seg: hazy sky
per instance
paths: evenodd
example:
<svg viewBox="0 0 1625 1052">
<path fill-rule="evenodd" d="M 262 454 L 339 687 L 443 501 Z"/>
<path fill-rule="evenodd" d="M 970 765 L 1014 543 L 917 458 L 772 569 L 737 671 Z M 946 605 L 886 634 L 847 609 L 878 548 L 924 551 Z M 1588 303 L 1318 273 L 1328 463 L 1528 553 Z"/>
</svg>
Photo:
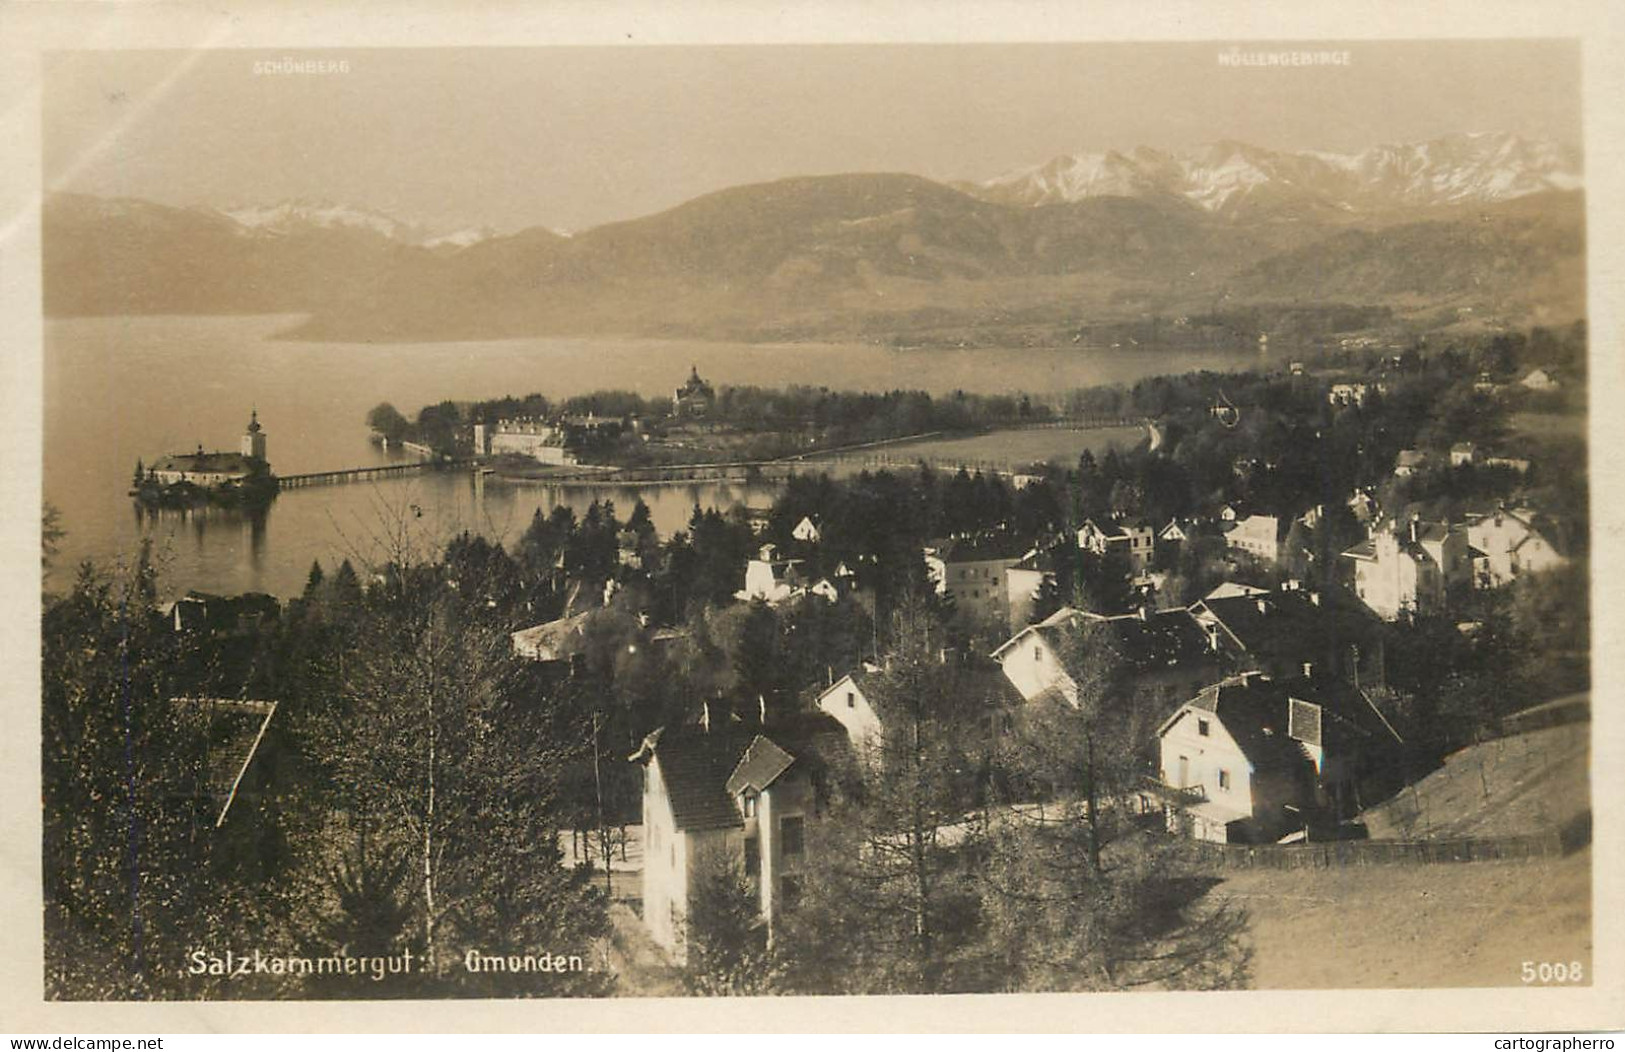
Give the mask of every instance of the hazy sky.
<svg viewBox="0 0 1625 1052">
<path fill-rule="evenodd" d="M 1350 65 L 1279 69 L 1229 68 L 1216 61 L 1225 44 L 1162 44 L 415 49 L 278 52 L 83 52 L 51 56 L 45 80 L 44 156 L 46 187 L 185 205 L 229 206 L 305 198 L 365 205 L 440 231 L 487 224 L 505 232 L 537 224 L 568 230 L 657 211 L 713 189 L 793 175 L 856 171 L 905 171 L 943 180 L 983 178 L 1079 149 L 1188 146 L 1228 137 L 1267 147 L 1354 151 L 1379 142 L 1419 140 L 1459 131 L 1504 130 L 1580 146 L 1578 46 L 1567 42 L 1314 43 L 1350 52 Z M 347 61 L 350 72 L 325 75 L 256 75 L 254 63 L 283 58 Z"/>
</svg>

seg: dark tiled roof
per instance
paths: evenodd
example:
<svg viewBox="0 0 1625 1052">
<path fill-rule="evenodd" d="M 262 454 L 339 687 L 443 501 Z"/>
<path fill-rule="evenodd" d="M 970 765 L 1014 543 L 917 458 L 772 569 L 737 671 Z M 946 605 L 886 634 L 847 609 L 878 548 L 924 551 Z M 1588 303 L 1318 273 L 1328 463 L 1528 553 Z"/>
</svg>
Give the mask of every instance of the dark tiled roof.
<svg viewBox="0 0 1625 1052">
<path fill-rule="evenodd" d="M 1308 756 L 1299 743 L 1322 746 L 1328 753 L 1339 753 L 1370 743 L 1396 744 L 1399 740 L 1372 703 L 1362 693 L 1343 683 L 1295 677 L 1277 680 L 1255 674 L 1233 677 L 1205 687 L 1187 706 L 1216 715 L 1250 760 L 1260 768 L 1287 769 L 1297 766 Z"/>
<path fill-rule="evenodd" d="M 1097 532 L 1109 539 L 1125 537 L 1126 533 L 1122 525 L 1115 521 L 1107 520 L 1103 523 L 1098 523 L 1093 520 L 1086 520 L 1084 527 L 1092 527 Z"/>
<path fill-rule="evenodd" d="M 651 752 L 658 763 L 677 829 L 684 831 L 736 828 L 744 823 L 735 801 L 735 794 L 747 784 L 759 790 L 767 787 L 793 765 L 816 783 L 824 776 L 825 759 L 844 749 L 846 733 L 839 721 L 821 712 L 793 714 L 770 720 L 767 726 L 731 721 L 714 725 L 709 732 L 697 725 L 664 728 L 650 735 L 634 760 L 641 760 Z"/>
<path fill-rule="evenodd" d="M 1325 595 L 1318 606 L 1303 592 L 1278 592 L 1262 595 L 1204 599 L 1193 608 L 1193 612 L 1205 607 L 1246 652 L 1260 659 L 1295 666 L 1305 662 L 1324 663 L 1335 657 L 1342 661 L 1350 644 L 1359 644 L 1363 653 L 1375 628 L 1371 616 L 1334 595 Z"/>
<path fill-rule="evenodd" d="M 742 817 L 726 789 L 728 779 L 756 734 L 736 725 L 706 731 L 696 727 L 673 728 L 660 735 L 654 750 L 677 830 L 686 831 L 730 828 L 744 825 Z"/>
<path fill-rule="evenodd" d="M 201 453 L 167 455 L 161 458 L 152 466 L 154 470 L 196 472 L 249 472 L 249 462 L 238 452 L 208 452 Z"/>
<path fill-rule="evenodd" d="M 1258 677 L 1236 677 L 1208 687 L 1199 696 L 1204 703 L 1196 706 L 1214 714 L 1254 766 L 1261 771 L 1282 771 L 1301 767 L 1308 759 L 1298 742 L 1289 735 L 1288 695 L 1278 684 Z"/>
<path fill-rule="evenodd" d="M 794 758 L 777 745 L 761 735 L 757 735 L 747 748 L 725 785 L 726 792 L 732 797 L 747 788 L 760 792 L 769 786 L 794 763 Z"/>
<path fill-rule="evenodd" d="M 946 563 L 962 563 L 996 561 L 1018 561 L 1032 551 L 1033 544 L 1013 537 L 994 536 L 979 538 L 946 541 L 933 544 L 939 557 Z"/>
<path fill-rule="evenodd" d="M 1150 613 L 1143 620 L 1138 614 L 1114 617 L 1106 621 L 1117 641 L 1119 656 L 1138 669 L 1144 671 L 1169 667 L 1182 663 L 1205 660 L 1210 654 L 1206 634 L 1185 608 Z"/>
<path fill-rule="evenodd" d="M 1325 678 L 1292 677 L 1279 681 L 1281 688 L 1294 698 L 1312 703 L 1320 708 L 1322 716 L 1319 726 L 1321 744 L 1334 751 L 1346 744 L 1357 741 L 1397 741 L 1398 737 L 1379 710 L 1361 691 L 1342 681 Z"/>
</svg>

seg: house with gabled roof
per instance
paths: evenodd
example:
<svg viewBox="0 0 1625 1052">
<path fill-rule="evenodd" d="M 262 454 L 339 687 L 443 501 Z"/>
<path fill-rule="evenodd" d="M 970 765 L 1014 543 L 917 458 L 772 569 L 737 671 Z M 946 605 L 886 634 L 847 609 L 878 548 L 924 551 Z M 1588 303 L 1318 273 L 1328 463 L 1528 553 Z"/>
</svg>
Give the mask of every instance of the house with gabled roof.
<svg viewBox="0 0 1625 1052">
<path fill-rule="evenodd" d="M 1272 564 L 1280 559 L 1281 521 L 1273 515 L 1252 514 L 1229 523 L 1224 530 L 1225 543 L 1229 549 L 1246 552 L 1264 562 Z"/>
<path fill-rule="evenodd" d="M 1448 523 L 1422 522 L 1414 519 L 1402 526 L 1391 522 L 1364 541 L 1341 554 L 1353 563 L 1355 594 L 1384 621 L 1443 609 L 1450 592 L 1469 583 L 1472 571 L 1466 530 Z"/>
<path fill-rule="evenodd" d="M 1508 584 L 1522 575 L 1556 568 L 1566 561 L 1550 539 L 1536 526 L 1539 514 L 1525 507 L 1512 510 L 1500 509 L 1493 512 L 1467 514 L 1466 530 L 1473 566 L 1473 582 L 1479 588 L 1495 588 Z"/>
<path fill-rule="evenodd" d="M 867 663 L 831 683 L 818 697 L 815 704 L 818 710 L 840 723 L 853 747 L 861 750 L 879 742 L 882 730 L 882 722 L 876 706 L 864 692 L 864 681 L 879 669 Z"/>
<path fill-rule="evenodd" d="M 644 830 L 643 921 L 652 939 L 680 962 L 686 955 L 685 927 L 694 896 L 710 876 L 738 871 L 754 888 L 762 920 L 770 937 L 776 918 L 793 905 L 800 891 L 799 873 L 806 854 L 806 825 L 817 815 L 826 777 L 826 755 L 844 747 L 845 734 L 840 725 L 822 714 L 800 715 L 773 722 L 746 722 L 722 713 L 717 703 L 707 703 L 700 723 L 664 727 L 648 735 L 630 760 L 644 767 L 643 822 Z"/>
<path fill-rule="evenodd" d="M 587 626 L 591 616 L 591 610 L 516 631 L 511 634 L 513 650 L 517 656 L 541 663 L 567 664 L 585 652 Z"/>
<path fill-rule="evenodd" d="M 1305 665 L 1344 679 L 1352 679 L 1375 655 L 1379 625 L 1367 610 L 1349 600 L 1288 584 L 1275 592 L 1227 581 L 1187 609 L 1203 632 L 1211 648 L 1224 656 L 1226 667 L 1237 671 L 1255 670 L 1281 677 L 1301 672 Z"/>
<path fill-rule="evenodd" d="M 1393 779 L 1404 742 L 1380 710 L 1360 691 L 1339 681 L 1304 676 L 1280 680 L 1253 671 L 1206 686 L 1158 727 L 1160 763 L 1158 794 L 1163 799 L 1170 831 L 1217 842 L 1271 842 L 1290 835 L 1323 832 L 1362 807 L 1362 786 Z"/>
<path fill-rule="evenodd" d="M 938 541 L 926 547 L 923 553 L 929 574 L 939 595 L 952 597 L 957 617 L 970 626 L 1007 625 L 1010 613 L 1007 571 L 1031 555 L 1033 550 L 1029 543 L 1006 535 Z"/>
<path fill-rule="evenodd" d="M 1135 696 L 1159 705 L 1187 695 L 1222 671 L 1222 659 L 1185 608 L 1157 611 L 1142 608 L 1129 614 L 1102 615 L 1067 607 L 1016 634 L 991 654 L 1022 699 L 1029 703 L 1046 700 L 1078 705 L 1077 679 L 1067 663 L 1069 643 L 1088 622 L 1105 626 Z"/>
<path fill-rule="evenodd" d="M 1195 535 L 1195 523 L 1191 520 L 1174 517 L 1157 532 L 1156 540 L 1160 544 L 1182 544 Z"/>
<path fill-rule="evenodd" d="M 760 549 L 757 556 L 747 562 L 743 589 L 735 594 L 737 598 L 746 601 L 760 599 L 772 605 L 788 601 L 805 593 L 807 583 L 801 570 L 802 560 L 780 557 L 774 544 L 765 544 Z"/>
<path fill-rule="evenodd" d="M 1519 381 L 1522 386 L 1530 390 L 1539 391 L 1548 391 L 1558 389 L 1561 385 L 1554 371 L 1543 368 L 1538 368 L 1533 370 Z"/>
<path fill-rule="evenodd" d="M 1110 519 L 1098 521 L 1088 518 L 1077 530 L 1077 542 L 1080 549 L 1102 556 L 1121 558 L 1126 572 L 1135 573 L 1144 571 L 1150 564 L 1154 555 L 1156 532 L 1152 526 L 1142 523 Z"/>
</svg>

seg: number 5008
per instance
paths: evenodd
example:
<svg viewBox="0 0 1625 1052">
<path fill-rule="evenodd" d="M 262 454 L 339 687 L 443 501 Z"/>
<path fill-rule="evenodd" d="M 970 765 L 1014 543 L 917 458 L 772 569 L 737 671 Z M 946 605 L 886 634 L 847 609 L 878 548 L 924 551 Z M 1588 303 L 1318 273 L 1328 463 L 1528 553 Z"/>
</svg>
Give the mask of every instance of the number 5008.
<svg viewBox="0 0 1625 1052">
<path fill-rule="evenodd" d="M 1583 964 L 1579 960 L 1568 963 L 1558 962 L 1539 962 L 1523 961 L 1521 968 L 1521 980 L 1526 984 L 1539 982 L 1543 984 L 1558 983 L 1574 983 L 1583 981 Z"/>
</svg>

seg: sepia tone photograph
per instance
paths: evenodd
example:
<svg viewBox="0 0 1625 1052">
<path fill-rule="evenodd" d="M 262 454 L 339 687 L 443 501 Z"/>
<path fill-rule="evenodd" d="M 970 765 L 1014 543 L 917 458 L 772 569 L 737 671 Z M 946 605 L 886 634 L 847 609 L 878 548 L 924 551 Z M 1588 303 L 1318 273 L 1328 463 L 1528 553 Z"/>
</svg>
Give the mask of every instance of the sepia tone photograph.
<svg viewBox="0 0 1625 1052">
<path fill-rule="evenodd" d="M 39 568 L 40 988 L 46 1002 L 484 1000 L 1561 987 L 1593 985 L 1590 492 L 1586 157 L 1578 40 L 1224 40 L 1167 42 L 51 50 L 39 74 L 42 459 Z"/>
</svg>

